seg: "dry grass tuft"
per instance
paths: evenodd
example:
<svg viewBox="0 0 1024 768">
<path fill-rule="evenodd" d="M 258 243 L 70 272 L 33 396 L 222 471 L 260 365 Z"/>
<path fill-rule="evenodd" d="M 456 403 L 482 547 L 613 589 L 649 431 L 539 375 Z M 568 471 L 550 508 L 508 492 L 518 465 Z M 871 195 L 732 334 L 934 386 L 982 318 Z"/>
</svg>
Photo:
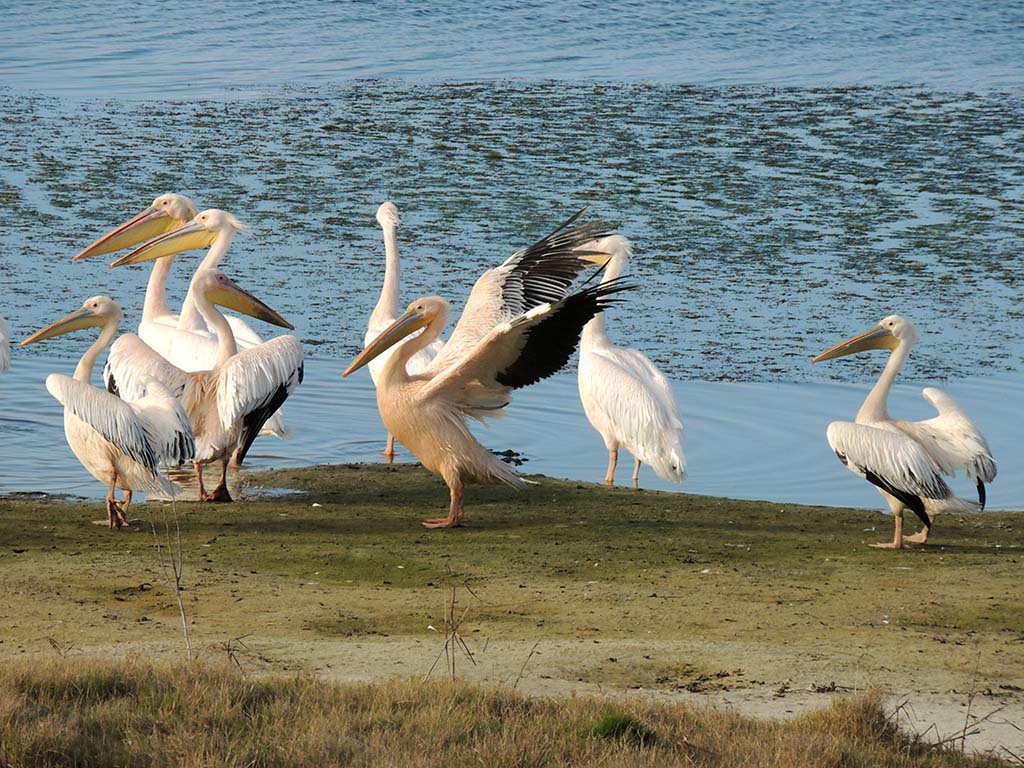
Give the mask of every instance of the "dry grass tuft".
<svg viewBox="0 0 1024 768">
<path fill-rule="evenodd" d="M 640 702 L 613 705 L 603 698 L 529 699 L 509 689 L 479 689 L 453 682 L 396 681 L 383 684 L 339 685 L 307 676 L 253 680 L 244 677 L 233 667 L 200 665 L 158 666 L 140 661 L 116 663 L 55 659 L 45 664 L 11 664 L 0 671 L 0 765 L 27 768 L 37 766 L 292 766 L 296 765 L 395 766 L 471 765 L 500 766 L 751 766 L 920 767 L 961 766 L 965 768 L 1006 765 L 991 757 L 965 757 L 955 751 L 930 748 L 900 732 L 875 696 L 844 699 L 815 714 L 788 722 L 756 721 L 728 712 Z"/>
</svg>

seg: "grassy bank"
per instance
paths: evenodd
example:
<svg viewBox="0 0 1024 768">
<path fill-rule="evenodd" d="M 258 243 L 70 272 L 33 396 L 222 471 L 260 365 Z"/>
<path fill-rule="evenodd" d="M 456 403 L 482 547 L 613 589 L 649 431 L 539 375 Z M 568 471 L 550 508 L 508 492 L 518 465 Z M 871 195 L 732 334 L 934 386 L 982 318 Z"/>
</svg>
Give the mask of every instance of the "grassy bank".
<svg viewBox="0 0 1024 768">
<path fill-rule="evenodd" d="M 446 616 L 454 589 L 461 632 L 474 659 L 460 654 L 457 676 L 472 683 L 556 696 L 601 692 L 669 699 L 698 695 L 748 711 L 776 716 L 826 704 L 834 694 L 874 688 L 940 703 L 950 711 L 938 734 L 945 737 L 969 720 L 964 710 L 975 695 L 986 695 L 985 707 L 1024 711 L 1024 634 L 1018 604 L 1024 533 L 1014 513 L 939 518 L 930 546 L 892 553 L 866 546 L 889 537 L 892 522 L 878 513 L 616 489 L 545 479 L 524 494 L 503 488 L 472 488 L 467 492 L 468 528 L 426 532 L 417 521 L 444 510 L 448 495 L 440 482 L 418 467 L 342 466 L 273 472 L 250 477 L 250 485 L 291 488 L 302 492 L 226 505 L 177 504 L 185 562 L 184 601 L 201 659 L 237 662 L 249 673 L 306 672 L 345 683 L 426 676 L 442 651 Z M 183 653 L 177 606 L 160 570 L 149 523 L 171 518 L 168 504 L 137 506 L 133 528 L 116 534 L 91 523 L 103 515 L 100 506 L 0 499 L 0 579 L 8 598 L 0 603 L 0 658 L 75 659 L 122 657 L 180 659 Z"/>
<path fill-rule="evenodd" d="M 782 723 L 752 720 L 737 715 L 668 704 L 619 703 L 599 698 L 529 699 L 511 690 L 486 690 L 450 683 L 392 682 L 378 685 L 332 684 L 307 676 L 253 680 L 225 667 L 63 662 L 29 666 L 22 664 L 0 668 L 0 764 L 19 767 L 87 765 L 96 768 L 132 765 L 193 766 L 433 766 L 437 765 L 530 766 L 766 766 L 976 767 L 1002 765 L 994 759 L 962 756 L 952 748 L 931 748 L 900 732 L 875 696 L 847 699 L 815 714 Z"/>
</svg>

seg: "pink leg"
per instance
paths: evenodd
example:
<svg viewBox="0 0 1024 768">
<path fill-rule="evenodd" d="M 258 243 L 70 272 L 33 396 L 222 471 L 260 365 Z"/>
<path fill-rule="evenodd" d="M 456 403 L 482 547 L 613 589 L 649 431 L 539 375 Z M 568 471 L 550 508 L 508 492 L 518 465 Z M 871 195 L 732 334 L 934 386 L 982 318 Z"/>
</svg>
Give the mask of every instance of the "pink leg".
<svg viewBox="0 0 1024 768">
<path fill-rule="evenodd" d="M 618 449 L 609 449 L 609 462 L 605 480 L 605 485 L 614 485 L 614 476 L 617 464 L 617 459 Z"/>
<path fill-rule="evenodd" d="M 423 526 L 429 528 L 448 528 L 457 527 L 461 525 L 464 514 L 464 485 L 460 481 L 450 487 L 450 494 L 451 498 L 449 514 L 447 518 L 440 518 L 428 519 L 421 522 Z"/>
</svg>

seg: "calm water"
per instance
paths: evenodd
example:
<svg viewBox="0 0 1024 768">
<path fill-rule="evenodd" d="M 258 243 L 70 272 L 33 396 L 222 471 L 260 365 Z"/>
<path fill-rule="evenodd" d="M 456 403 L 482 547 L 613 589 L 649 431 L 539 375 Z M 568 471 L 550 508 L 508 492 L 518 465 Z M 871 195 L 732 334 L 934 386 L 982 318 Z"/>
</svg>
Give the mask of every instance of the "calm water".
<svg viewBox="0 0 1024 768">
<path fill-rule="evenodd" d="M 375 458 L 379 426 L 365 382 L 339 385 L 329 367 L 356 354 L 381 281 L 383 249 L 373 215 L 379 202 L 392 198 L 402 210 L 403 296 L 444 293 L 458 308 L 477 275 L 587 203 L 636 243 L 632 274 L 643 287 L 612 320 L 611 334 L 646 352 L 677 382 L 689 434 L 693 492 L 876 506 L 876 495 L 835 465 L 821 434 L 828 419 L 853 415 L 864 383 L 876 376 L 881 359 L 870 355 L 811 368 L 807 357 L 896 310 L 916 321 L 922 339 L 906 369 L 906 380 L 940 384 L 962 400 L 990 432 L 1019 429 L 1024 355 L 1024 251 L 1024 3 L 919 2 L 626 3 L 598 5 L 431 3 L 410 7 L 268 2 L 176 5 L 174 13 L 112 0 L 85 5 L 38 4 L 5 15 L 0 40 L 0 308 L 19 339 L 102 292 L 124 304 L 130 329 L 137 319 L 148 269 L 107 270 L 101 260 L 72 265 L 71 254 L 166 190 L 189 193 L 201 207 L 225 207 L 255 227 L 254 237 L 235 241 L 225 270 L 291 319 L 310 354 L 320 358 L 288 410 L 297 440 L 257 443 L 258 465 Z M 41 385 L 43 374 L 82 351 L 84 338 L 66 337 L 16 353 L 14 371 L 0 378 L 0 487 L 98 493 L 53 432 L 61 417 Z M 519 394 L 515 414 L 485 436 L 490 445 L 526 453 L 528 470 L 599 480 L 604 449 L 579 412 L 571 376 Z M 1023 449 L 994 438 L 1002 473 L 991 498 L 996 506 L 1024 506 L 1011 474 Z M 570 464 L 537 437 L 545 424 L 572 447 Z M 197 257 L 185 256 L 174 277 L 171 302 L 180 300 Z M 323 434 L 320 407 L 359 429 Z M 916 388 L 900 414 L 928 416 Z"/>
<path fill-rule="evenodd" d="M 19 88 L 73 95 L 143 98 L 188 97 L 261 92 L 283 85 L 322 85 L 359 77 L 385 77 L 428 81 L 497 79 L 591 79 L 715 85 L 765 83 L 776 85 L 923 84 L 946 91 L 1020 87 L 1024 57 L 1024 6 L 1011 0 L 982 0 L 966 3 L 949 0 L 782 0 L 730 2 L 724 0 L 554 3 L 537 1 L 492 3 L 457 0 L 410 3 L 235 0 L 215 4 L 184 0 L 167 7 L 113 0 L 84 3 L 13 3 L 0 30 L 0 80 Z"/>
</svg>

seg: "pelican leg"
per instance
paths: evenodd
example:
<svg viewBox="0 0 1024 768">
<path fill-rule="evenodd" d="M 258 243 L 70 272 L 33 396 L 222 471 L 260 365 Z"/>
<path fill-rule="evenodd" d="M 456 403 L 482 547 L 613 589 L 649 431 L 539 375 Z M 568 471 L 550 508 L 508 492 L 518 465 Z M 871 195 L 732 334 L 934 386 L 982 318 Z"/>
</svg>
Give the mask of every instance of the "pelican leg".
<svg viewBox="0 0 1024 768">
<path fill-rule="evenodd" d="M 903 548 L 903 539 L 902 535 L 903 519 L 902 511 L 894 514 L 894 539 L 890 542 L 875 543 L 870 546 L 875 548 L 890 549 L 899 549 Z"/>
<path fill-rule="evenodd" d="M 613 449 L 609 449 L 609 462 L 605 480 L 605 484 L 610 486 L 614 484 L 614 476 L 617 463 L 618 448 Z"/>
<path fill-rule="evenodd" d="M 121 528 L 124 523 L 124 516 L 115 495 L 117 476 L 115 471 L 112 477 L 106 498 L 106 510 L 108 515 L 107 524 L 109 529 Z"/>
<path fill-rule="evenodd" d="M 202 496 L 202 501 L 215 502 L 232 502 L 233 500 L 228 491 L 226 478 L 229 461 L 226 459 L 222 461 L 222 473 L 220 481 L 218 485 L 213 491 Z"/>
<path fill-rule="evenodd" d="M 633 487 L 634 489 L 638 489 L 638 481 L 639 473 L 641 465 L 641 461 L 637 458 L 635 458 L 634 469 L 632 477 Z"/>
<path fill-rule="evenodd" d="M 127 512 L 131 502 L 133 492 L 127 488 L 124 492 L 123 502 L 117 505 L 118 527 L 128 527 Z"/>
<path fill-rule="evenodd" d="M 236 448 L 231 457 L 230 466 L 234 468 L 238 468 L 242 466 L 243 459 L 239 457 L 239 448 Z"/>
<path fill-rule="evenodd" d="M 429 519 L 422 521 L 422 525 L 427 528 L 448 528 L 460 526 L 464 515 L 464 483 L 458 482 L 450 487 L 450 494 L 451 498 L 449 514 L 447 518 L 439 518 Z"/>
<path fill-rule="evenodd" d="M 202 466 L 199 462 L 194 462 L 194 469 L 196 473 L 198 485 L 198 496 L 199 500 L 204 500 L 206 495 L 203 479 L 203 473 Z"/>
<path fill-rule="evenodd" d="M 393 463 L 396 454 L 394 448 L 394 436 L 389 431 L 385 450 L 384 450 L 383 454 L 387 463 L 389 464 Z"/>
</svg>

